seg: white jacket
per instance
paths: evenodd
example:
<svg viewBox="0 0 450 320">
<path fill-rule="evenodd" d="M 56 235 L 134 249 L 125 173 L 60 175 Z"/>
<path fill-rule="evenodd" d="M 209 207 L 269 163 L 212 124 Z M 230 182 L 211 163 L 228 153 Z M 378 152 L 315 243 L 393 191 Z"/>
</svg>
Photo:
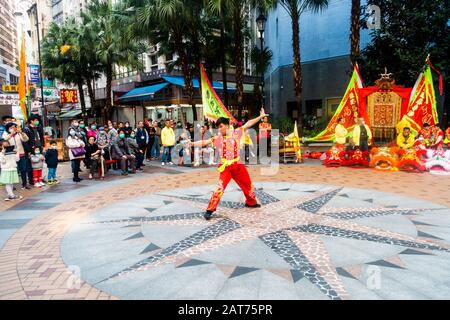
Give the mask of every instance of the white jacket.
<svg viewBox="0 0 450 320">
<path fill-rule="evenodd" d="M 71 149 L 83 147 L 85 147 L 85 146 L 84 142 L 80 139 L 76 137 L 74 138 L 71 136 L 69 136 L 66 140 L 66 145 L 69 149 L 69 156 L 70 160 L 78 159 L 82 159 L 86 157 L 84 155 L 79 157 L 74 157 L 71 151 Z"/>
<path fill-rule="evenodd" d="M 17 162 L 18 162 L 20 158 L 18 153 L 6 154 L 4 152 L 0 152 L 0 158 L 1 170 L 6 171 L 16 171 L 17 169 Z"/>
</svg>

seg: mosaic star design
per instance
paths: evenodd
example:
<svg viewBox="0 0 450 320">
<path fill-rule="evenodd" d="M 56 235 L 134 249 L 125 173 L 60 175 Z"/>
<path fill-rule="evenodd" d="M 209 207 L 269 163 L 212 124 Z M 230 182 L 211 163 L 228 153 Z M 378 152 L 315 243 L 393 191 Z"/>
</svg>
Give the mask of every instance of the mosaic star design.
<svg viewBox="0 0 450 320">
<path fill-rule="evenodd" d="M 94 222 L 98 223 L 123 223 L 129 226 L 138 226 L 144 224 L 193 225 L 204 226 L 204 228 L 165 248 L 160 248 L 152 244 L 143 252 L 154 252 L 150 256 L 104 280 L 124 276 L 132 272 L 137 272 L 166 264 L 185 265 L 191 263 L 201 263 L 191 257 L 205 252 L 251 239 L 258 238 L 289 265 L 294 282 L 305 277 L 330 299 L 346 299 L 350 298 L 320 236 L 322 235 L 367 241 L 404 247 L 411 252 L 419 252 L 414 250 L 432 250 L 450 252 L 450 246 L 440 242 L 436 242 L 437 238 L 426 237 L 419 232 L 417 238 L 360 224 L 351 220 L 364 217 L 368 218 L 391 215 L 412 215 L 421 211 L 428 211 L 437 209 L 401 209 L 394 207 L 366 208 L 341 208 L 323 207 L 336 196 L 349 197 L 345 194 L 340 194 L 342 187 L 325 191 L 307 191 L 308 195 L 281 200 L 261 189 L 254 190 L 262 206 L 261 208 L 245 208 L 242 203 L 231 201 L 222 201 L 214 219 L 208 222 L 202 218 L 208 200 L 197 195 L 187 196 L 159 195 L 166 198 L 165 204 L 177 202 L 187 207 L 198 209 L 196 212 L 155 216 L 149 216 Z M 124 240 L 143 236 L 141 232 Z M 240 272 L 251 272 L 250 268 L 240 268 L 249 270 Z M 152 209 L 148 208 L 151 214 Z"/>
</svg>

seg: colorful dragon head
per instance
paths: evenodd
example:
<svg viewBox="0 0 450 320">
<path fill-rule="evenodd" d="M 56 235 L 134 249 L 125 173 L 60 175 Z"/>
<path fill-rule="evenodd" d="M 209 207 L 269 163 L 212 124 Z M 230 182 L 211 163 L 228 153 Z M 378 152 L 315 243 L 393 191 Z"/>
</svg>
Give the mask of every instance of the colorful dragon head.
<svg viewBox="0 0 450 320">
<path fill-rule="evenodd" d="M 364 167 L 368 167 L 369 165 L 369 152 L 365 151 L 364 152 L 359 149 L 354 149 L 356 150 L 351 150 L 347 152 L 347 158 L 346 165 L 355 167 L 357 166 Z"/>
<path fill-rule="evenodd" d="M 401 149 L 399 152 L 401 156 L 397 166 L 400 170 L 412 172 L 417 171 L 422 172 L 427 170 L 424 164 L 423 157 L 427 151 L 421 149 L 417 150 L 413 148 L 409 149 Z"/>
<path fill-rule="evenodd" d="M 425 161 L 425 166 L 428 171 L 433 174 L 450 175 L 450 150 L 445 151 L 442 147 L 438 147 L 437 149 L 433 150 L 427 150 L 427 158 Z"/>
<path fill-rule="evenodd" d="M 399 148 L 395 147 L 381 147 L 379 148 L 372 148 L 371 152 L 371 156 L 369 164 L 371 168 L 372 167 L 378 170 L 385 171 L 398 171 L 398 158 L 397 153 L 398 155 Z"/>
<path fill-rule="evenodd" d="M 345 153 L 342 149 L 335 146 L 334 146 L 324 154 L 326 155 L 324 162 L 323 163 L 323 164 L 328 167 L 336 167 L 340 166 L 345 165 L 346 160 L 345 159 Z"/>
</svg>

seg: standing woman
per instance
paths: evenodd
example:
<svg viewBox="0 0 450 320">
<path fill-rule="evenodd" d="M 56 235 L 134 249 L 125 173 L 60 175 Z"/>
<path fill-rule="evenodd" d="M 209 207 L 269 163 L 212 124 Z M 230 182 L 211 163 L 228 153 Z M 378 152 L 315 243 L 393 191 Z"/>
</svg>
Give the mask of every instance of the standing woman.
<svg viewBox="0 0 450 320">
<path fill-rule="evenodd" d="M 158 122 L 156 121 L 153 122 L 152 130 L 154 133 L 154 138 L 153 143 L 151 149 L 151 157 L 155 160 L 159 158 L 160 156 L 160 144 L 161 140 L 160 138 L 161 134 L 161 130 L 158 125 Z"/>
<path fill-rule="evenodd" d="M 341 118 L 338 118 L 337 124 L 335 128 L 335 135 L 336 147 L 342 150 L 344 150 L 345 149 L 345 145 L 348 133 L 347 129 L 344 126 L 345 122 L 345 118 L 339 117 Z"/>
<path fill-rule="evenodd" d="M 71 164 L 73 176 L 73 182 L 79 182 L 83 180 L 79 177 L 80 165 L 80 161 L 85 158 L 85 144 L 81 138 L 77 134 L 74 128 L 69 128 L 69 135 L 66 140 L 66 144 L 69 149 L 69 157 L 71 161 Z"/>
</svg>

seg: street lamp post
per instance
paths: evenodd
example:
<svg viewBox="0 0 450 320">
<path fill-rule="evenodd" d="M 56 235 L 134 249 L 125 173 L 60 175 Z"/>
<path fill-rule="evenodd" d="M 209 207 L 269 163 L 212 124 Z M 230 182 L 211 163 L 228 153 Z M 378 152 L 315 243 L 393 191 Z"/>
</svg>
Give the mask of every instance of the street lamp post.
<svg viewBox="0 0 450 320">
<path fill-rule="evenodd" d="M 31 10 L 34 14 L 36 22 L 37 41 L 38 49 L 38 58 L 39 68 L 40 88 L 41 94 L 42 114 L 43 126 L 47 125 L 46 124 L 46 112 L 44 98 L 44 90 L 43 85 L 42 70 L 41 49 L 40 36 L 39 21 L 39 17 L 38 12 L 37 3 L 32 3 L 28 1 L 20 1 L 22 2 L 26 2 L 31 5 L 27 11 L 31 12 Z M 21 16 L 23 12 L 17 11 L 15 13 L 16 16 Z"/>
<path fill-rule="evenodd" d="M 261 87 L 262 107 L 266 106 L 265 105 L 265 98 L 264 85 L 265 87 L 264 72 L 263 63 L 264 63 L 263 59 L 264 37 L 265 27 L 267 19 L 263 13 L 260 13 L 256 20 L 257 27 L 259 32 L 260 45 L 261 73 Z"/>
</svg>

